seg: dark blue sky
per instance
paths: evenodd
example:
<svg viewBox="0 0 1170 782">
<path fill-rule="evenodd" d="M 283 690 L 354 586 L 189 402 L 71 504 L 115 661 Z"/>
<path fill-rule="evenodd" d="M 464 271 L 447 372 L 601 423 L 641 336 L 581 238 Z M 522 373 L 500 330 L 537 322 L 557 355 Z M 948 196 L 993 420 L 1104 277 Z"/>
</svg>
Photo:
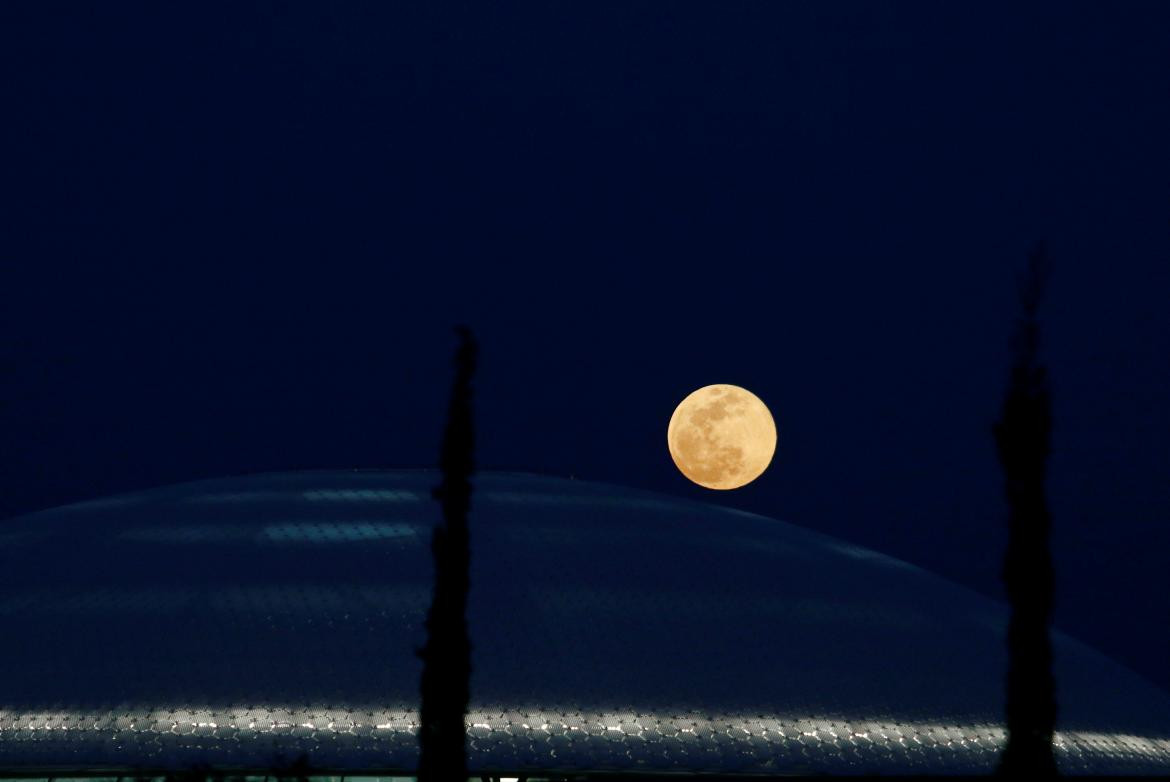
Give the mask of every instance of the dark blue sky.
<svg viewBox="0 0 1170 782">
<path fill-rule="evenodd" d="M 483 343 L 477 394 L 480 464 L 612 482 L 744 507 L 867 544 L 997 597 L 1006 516 L 990 430 L 1004 389 L 1016 273 L 1034 241 L 1046 239 L 1056 268 L 1043 314 L 1045 349 L 1055 388 L 1055 430 L 1051 482 L 1060 625 L 1169 688 L 1170 498 L 1170 7 L 1163 3 L 912 3 L 242 4 L 33 3 L 0 5 L 0 132 L 5 156 L 0 182 L 0 516 L 157 484 L 242 472 L 310 467 L 433 465 L 451 376 L 452 324 L 470 323 Z M 771 405 L 781 437 L 774 465 L 758 482 L 734 494 L 704 492 L 679 477 L 665 449 L 665 426 L 676 403 L 692 389 L 715 381 L 746 385 Z"/>
</svg>

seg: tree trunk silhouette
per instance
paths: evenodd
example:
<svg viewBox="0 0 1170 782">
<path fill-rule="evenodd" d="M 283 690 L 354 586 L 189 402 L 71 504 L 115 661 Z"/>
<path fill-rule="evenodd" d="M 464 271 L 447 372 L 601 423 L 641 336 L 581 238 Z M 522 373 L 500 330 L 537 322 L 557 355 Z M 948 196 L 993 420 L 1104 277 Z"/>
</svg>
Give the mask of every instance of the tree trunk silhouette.
<svg viewBox="0 0 1170 782">
<path fill-rule="evenodd" d="M 1057 775 L 1052 743 L 1057 711 L 1049 625 L 1053 605 L 1054 579 L 1049 541 L 1050 517 L 1045 495 L 1046 466 L 1050 448 L 1051 404 L 1047 372 L 1038 359 L 1039 331 L 1037 312 L 1049 272 L 1049 261 L 1042 243 L 1032 253 L 1019 285 L 1021 312 L 1013 334 L 1013 359 L 1000 417 L 993 429 L 1004 479 L 1008 511 L 1008 542 L 1002 573 L 1011 611 L 1007 632 L 1008 663 L 1005 710 L 1007 739 L 997 772 L 1004 775 Z"/>
<path fill-rule="evenodd" d="M 441 481 L 432 494 L 440 502 L 443 518 L 433 533 L 432 546 L 435 570 L 434 594 L 426 622 L 427 642 L 417 653 L 422 659 L 419 782 L 464 782 L 467 778 L 465 746 L 465 718 L 469 699 L 470 645 L 466 620 L 466 604 L 470 584 L 468 518 L 472 488 L 470 480 L 473 470 L 472 378 L 478 349 L 469 328 L 457 328 L 460 340 L 455 359 L 455 374 L 440 458 Z"/>
</svg>

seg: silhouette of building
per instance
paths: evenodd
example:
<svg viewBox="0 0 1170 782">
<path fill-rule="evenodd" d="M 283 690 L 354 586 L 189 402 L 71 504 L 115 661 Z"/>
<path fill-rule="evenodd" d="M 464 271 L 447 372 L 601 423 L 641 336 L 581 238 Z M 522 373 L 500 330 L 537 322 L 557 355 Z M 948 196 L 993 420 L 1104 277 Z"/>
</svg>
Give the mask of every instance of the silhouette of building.
<svg viewBox="0 0 1170 782">
<path fill-rule="evenodd" d="M 468 615 L 473 659 L 467 748 L 471 774 L 556 776 L 592 772 L 701 771 L 721 774 L 991 772 L 1003 745 L 1004 607 L 898 560 L 789 524 L 730 509 L 616 487 L 520 474 L 481 473 L 475 480 Z M 318 774 L 411 775 L 417 764 L 419 648 L 432 584 L 431 530 L 438 517 L 433 471 L 290 472 L 197 482 L 58 508 L 0 522 L 0 773 L 142 775 L 196 769 L 259 770 L 295 766 Z M 1055 755 L 1064 772 L 1170 773 L 1170 696 L 1090 648 L 1054 632 L 1055 671 L 1062 696 Z"/>
</svg>

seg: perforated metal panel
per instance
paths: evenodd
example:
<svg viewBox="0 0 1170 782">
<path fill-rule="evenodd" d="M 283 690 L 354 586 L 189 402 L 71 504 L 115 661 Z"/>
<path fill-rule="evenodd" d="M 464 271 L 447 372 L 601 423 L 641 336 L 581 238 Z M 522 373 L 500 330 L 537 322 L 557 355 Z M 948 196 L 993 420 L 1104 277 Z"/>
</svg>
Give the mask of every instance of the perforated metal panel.
<svg viewBox="0 0 1170 782">
<path fill-rule="evenodd" d="M 473 578 L 469 609 L 474 669 L 468 731 L 469 762 L 473 771 L 709 771 L 721 773 L 920 772 L 982 773 L 993 769 L 1002 744 L 1003 608 L 899 561 L 770 518 L 615 487 L 521 475 L 487 474 L 477 477 L 472 520 Z M 268 768 L 304 760 L 320 770 L 411 772 L 417 761 L 418 649 L 431 588 L 430 531 L 437 518 L 431 472 L 395 471 L 279 474 L 201 482 L 75 505 L 0 523 L 0 770 Z M 1059 762 L 1066 773 L 1170 773 L 1170 697 L 1078 642 L 1057 635 L 1056 650 L 1060 705 Z"/>
</svg>

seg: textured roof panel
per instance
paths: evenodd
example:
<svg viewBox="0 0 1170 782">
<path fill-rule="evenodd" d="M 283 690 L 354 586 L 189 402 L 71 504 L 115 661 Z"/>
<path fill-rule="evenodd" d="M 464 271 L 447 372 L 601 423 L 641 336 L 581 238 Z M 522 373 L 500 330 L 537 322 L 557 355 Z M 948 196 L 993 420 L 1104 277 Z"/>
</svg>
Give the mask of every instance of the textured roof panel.
<svg viewBox="0 0 1170 782">
<path fill-rule="evenodd" d="M 472 711 L 467 722 L 472 770 L 704 770 L 725 773 L 852 772 L 984 772 L 993 769 L 1002 743 L 1003 607 L 899 561 L 773 519 L 626 489 L 525 475 L 483 474 L 477 478 L 471 526 L 473 567 L 469 614 L 473 650 Z M 314 768 L 413 770 L 423 623 L 431 588 L 430 531 L 439 514 L 428 493 L 438 477 L 426 471 L 279 473 L 194 483 L 64 507 L 0 523 L 0 768 L 18 771 L 47 767 L 103 769 L 264 768 L 306 758 Z M 1065 772 L 1170 773 L 1170 698 L 1137 676 L 1073 640 L 1057 635 L 1058 759 Z"/>
</svg>

